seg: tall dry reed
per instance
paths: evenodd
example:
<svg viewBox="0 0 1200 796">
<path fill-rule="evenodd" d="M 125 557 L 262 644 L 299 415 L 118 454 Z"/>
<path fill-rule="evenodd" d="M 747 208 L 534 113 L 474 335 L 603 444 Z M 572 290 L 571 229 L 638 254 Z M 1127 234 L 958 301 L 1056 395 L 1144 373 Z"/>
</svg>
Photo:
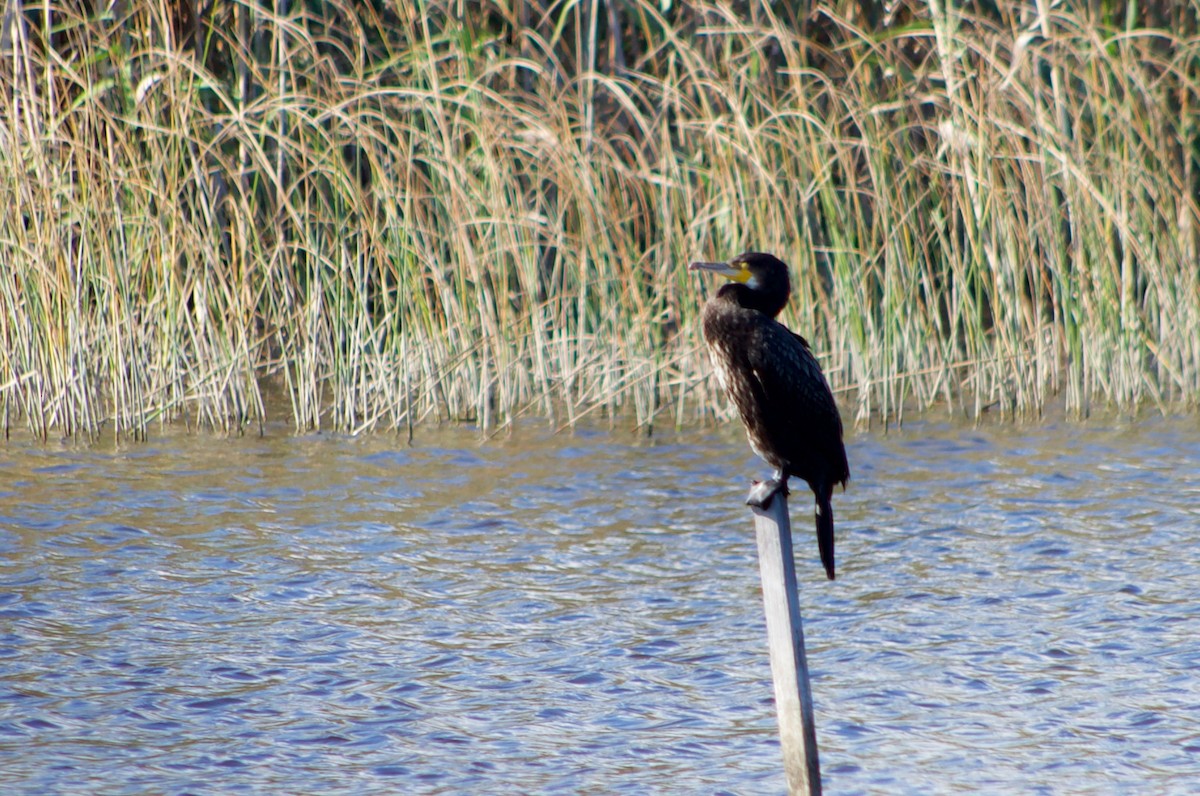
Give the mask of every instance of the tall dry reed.
<svg viewBox="0 0 1200 796">
<path fill-rule="evenodd" d="M 128 17 L 83 16 L 80 4 L 32 4 L 7 20 L 0 53 L 0 394 L 4 427 L 23 423 L 40 435 L 143 435 L 152 422 L 181 421 L 231 430 L 262 422 L 275 384 L 297 429 L 406 429 L 436 419 L 469 419 L 489 428 L 532 413 L 566 425 L 597 414 L 650 427 L 728 411 L 711 381 L 695 324 L 711 289 L 686 273 L 684 263 L 754 248 L 774 251 L 792 264 L 796 292 L 784 319 L 809 337 L 850 415 L 861 421 L 942 405 L 973 416 L 988 408 L 1029 415 L 1060 399 L 1076 414 L 1097 405 L 1193 405 L 1200 394 L 1200 284 L 1197 271 L 1200 50 L 1193 9 L 1102 4 L 1098 13 L 1039 2 L 969 12 L 943 0 L 919 6 L 843 2 L 806 17 L 808 3 L 714 2 L 539 3 L 421 1 L 395 4 L 218 2 L 126 5 Z"/>
</svg>

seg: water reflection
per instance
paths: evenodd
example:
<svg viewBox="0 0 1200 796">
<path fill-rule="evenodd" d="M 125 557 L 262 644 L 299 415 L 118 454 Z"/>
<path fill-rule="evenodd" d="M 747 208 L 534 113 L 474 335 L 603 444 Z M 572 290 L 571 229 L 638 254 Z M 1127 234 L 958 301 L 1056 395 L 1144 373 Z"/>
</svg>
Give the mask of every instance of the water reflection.
<svg viewBox="0 0 1200 796">
<path fill-rule="evenodd" d="M 9 443 L 0 464 L 0 783 L 12 793 L 783 793 L 751 531 L 741 500 L 747 475 L 762 471 L 736 432 L 682 435 L 645 444 L 604 432 L 555 437 L 528 429 L 481 446 L 472 432 L 424 432 L 413 449 L 386 438 L 167 438 L 131 448 L 71 449 Z M 800 579 L 828 793 L 1189 793 L 1200 778 L 1200 554 L 1200 433 L 1194 420 L 1152 420 L 1135 427 L 1059 425 L 978 430 L 928 424 L 851 439 L 852 488 L 837 496 L 840 580 L 828 584 L 821 573 L 805 500 L 793 501 Z"/>
</svg>

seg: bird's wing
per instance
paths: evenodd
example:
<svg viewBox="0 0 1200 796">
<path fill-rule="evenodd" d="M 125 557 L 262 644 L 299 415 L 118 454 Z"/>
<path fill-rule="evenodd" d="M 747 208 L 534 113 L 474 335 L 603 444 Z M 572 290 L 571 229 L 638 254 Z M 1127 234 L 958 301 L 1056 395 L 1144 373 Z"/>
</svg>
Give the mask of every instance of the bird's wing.
<svg viewBox="0 0 1200 796">
<path fill-rule="evenodd" d="M 751 370 L 762 384 L 769 401 L 782 401 L 795 412 L 800 411 L 827 416 L 837 416 L 837 410 L 831 391 L 818 363 L 805 340 L 776 321 L 764 318 L 754 331 L 755 340 L 746 350 Z"/>
<path fill-rule="evenodd" d="M 841 420 L 831 391 L 818 363 L 804 339 L 773 319 L 762 318 L 755 328 L 753 343 L 745 348 L 753 378 L 759 383 L 763 404 L 763 415 L 773 438 L 786 441 L 794 449 L 786 451 L 788 458 L 799 463 L 812 457 L 824 460 L 830 457 L 844 461 Z"/>
</svg>

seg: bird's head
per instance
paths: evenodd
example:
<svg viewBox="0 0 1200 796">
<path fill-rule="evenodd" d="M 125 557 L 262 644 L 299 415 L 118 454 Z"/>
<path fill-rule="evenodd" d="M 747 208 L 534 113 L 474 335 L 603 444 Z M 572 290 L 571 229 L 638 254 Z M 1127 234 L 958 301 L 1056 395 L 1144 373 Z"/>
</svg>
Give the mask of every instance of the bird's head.
<svg viewBox="0 0 1200 796">
<path fill-rule="evenodd" d="M 760 310 L 773 317 L 779 313 L 787 303 L 790 293 L 790 282 L 786 265 L 771 254 L 756 252 L 744 252 L 727 263 L 713 262 L 692 262 L 688 270 L 711 272 L 725 277 L 738 285 L 733 291 L 741 305 Z"/>
</svg>

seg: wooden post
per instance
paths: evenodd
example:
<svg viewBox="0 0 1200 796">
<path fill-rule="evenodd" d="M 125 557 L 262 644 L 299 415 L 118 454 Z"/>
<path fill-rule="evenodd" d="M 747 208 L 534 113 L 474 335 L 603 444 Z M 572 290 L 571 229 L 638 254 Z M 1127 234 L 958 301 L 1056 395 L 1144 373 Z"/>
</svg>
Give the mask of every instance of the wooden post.
<svg viewBox="0 0 1200 796">
<path fill-rule="evenodd" d="M 765 509 L 753 504 L 757 488 L 751 491 L 750 503 L 754 516 L 777 716 L 786 774 L 790 796 L 820 796 L 822 791 L 813 710 L 793 556 L 791 533 L 786 496 L 777 493 L 770 497 Z"/>
</svg>

